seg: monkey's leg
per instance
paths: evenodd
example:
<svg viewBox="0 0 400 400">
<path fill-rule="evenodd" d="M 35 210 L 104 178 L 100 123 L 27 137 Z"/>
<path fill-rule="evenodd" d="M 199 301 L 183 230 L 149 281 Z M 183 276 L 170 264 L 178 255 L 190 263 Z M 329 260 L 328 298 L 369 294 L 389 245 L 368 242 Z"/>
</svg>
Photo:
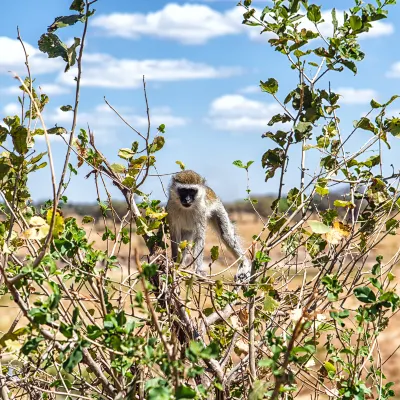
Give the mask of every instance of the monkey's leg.
<svg viewBox="0 0 400 400">
<path fill-rule="evenodd" d="M 194 238 L 193 256 L 195 260 L 195 273 L 202 275 L 206 275 L 206 269 L 203 263 L 204 254 L 205 240 L 206 226 L 201 225 L 201 226 L 197 228 Z"/>
<path fill-rule="evenodd" d="M 242 261 L 239 265 L 237 272 L 235 276 L 235 281 L 240 282 L 244 282 L 250 278 L 251 270 L 251 263 L 245 255 L 245 253 L 240 243 L 239 238 L 236 234 L 234 227 L 232 223 L 229 218 L 228 214 L 222 204 L 221 205 L 213 216 L 212 220 L 214 227 L 219 234 L 222 240 L 225 245 L 231 252 L 236 258 L 242 259 Z"/>
<path fill-rule="evenodd" d="M 178 250 L 179 244 L 181 240 L 181 235 L 179 231 L 170 226 L 170 230 L 171 246 L 172 259 L 173 259 L 175 263 L 177 260 L 178 254 Z"/>
<path fill-rule="evenodd" d="M 188 243 L 186 247 L 182 250 L 182 265 L 186 267 L 186 266 L 190 265 L 192 261 L 191 257 L 191 253 L 189 249 L 189 244 L 191 244 L 194 240 L 194 235 L 192 231 L 184 230 L 182 230 L 182 234 L 181 241 L 187 241 Z"/>
</svg>

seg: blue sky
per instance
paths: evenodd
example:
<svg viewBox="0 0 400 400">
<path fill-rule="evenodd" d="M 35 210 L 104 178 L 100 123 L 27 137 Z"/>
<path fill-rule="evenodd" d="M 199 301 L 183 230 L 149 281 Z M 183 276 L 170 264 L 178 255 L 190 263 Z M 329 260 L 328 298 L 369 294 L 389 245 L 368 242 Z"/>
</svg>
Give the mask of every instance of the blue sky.
<svg viewBox="0 0 400 400">
<path fill-rule="evenodd" d="M 177 171 L 176 159 L 203 175 L 224 201 L 246 197 L 246 178 L 244 172 L 231 165 L 235 159 L 255 161 L 250 170 L 250 183 L 254 193 L 267 194 L 277 192 L 277 179 L 265 183 L 260 161 L 263 152 L 274 146 L 269 140 L 261 138 L 269 118 L 281 110 L 271 98 L 257 87 L 259 81 L 274 77 L 280 82 L 279 96 L 283 98 L 297 83 L 297 74 L 291 70 L 285 58 L 271 49 L 265 36 L 259 34 L 259 28 L 240 25 L 243 11 L 236 5 L 237 1 L 166 1 L 100 0 L 94 5 L 97 11 L 88 32 L 81 99 L 79 126 L 85 128 L 88 122 L 95 134 L 98 146 L 112 162 L 118 162 L 117 152 L 120 147 L 129 147 L 136 138 L 104 104 L 104 97 L 139 130 L 145 130 L 146 115 L 141 80 L 142 74 L 146 75 L 153 127 L 166 124 L 166 146 L 158 155 L 158 171 L 163 174 Z M 70 126 L 70 115 L 56 110 L 63 104 L 73 104 L 73 72 L 63 75 L 63 61 L 47 58 L 37 50 L 37 40 L 58 15 L 67 15 L 71 0 L 49 0 L 31 1 L 16 0 L 7 3 L 7 12 L 0 14 L 0 112 L 2 116 L 18 113 L 16 88 L 18 84 L 7 71 L 12 70 L 24 75 L 23 55 L 16 39 L 17 24 L 31 57 L 32 73 L 50 99 L 45 116 L 48 126 L 59 125 Z M 362 39 L 362 47 L 367 55 L 356 76 L 349 72 L 329 75 L 321 84 L 330 85 L 344 96 L 339 114 L 342 121 L 343 135 L 350 129 L 352 121 L 368 111 L 371 98 L 383 101 L 400 92 L 400 56 L 398 52 L 400 37 L 400 7 L 390 7 L 389 18 L 379 23 L 372 32 Z M 88 169 L 81 168 L 82 172 L 72 182 L 67 194 L 72 202 L 92 201 L 96 198 L 94 183 L 83 178 Z M 33 199 L 40 200 L 50 196 L 49 170 L 43 170 L 31 177 L 30 186 Z M 299 147 L 289 154 L 291 169 L 285 180 L 287 190 L 299 184 L 300 174 L 297 166 L 300 155 Z M 52 140 L 52 146 L 56 161 L 58 179 L 66 148 L 61 140 Z M 165 199 L 158 178 L 151 178 L 145 189 L 155 198 Z M 339 11 L 350 7 L 353 1 L 319 1 L 328 13 L 334 4 Z M 396 139 L 391 137 L 392 151 L 385 160 L 385 165 L 396 164 L 399 148 Z M 57 31 L 66 42 L 81 32 L 82 25 Z M 318 160 L 318 153 L 309 153 L 307 164 L 312 174 Z M 354 150 L 369 137 L 363 132 L 350 145 L 350 150 Z M 254 5 L 261 9 L 269 1 L 256 1 Z M 44 142 L 37 141 L 38 149 L 44 148 Z M 400 105 L 394 105 L 392 113 L 397 113 Z M 163 177 L 163 183 L 168 186 L 169 177 Z"/>
</svg>

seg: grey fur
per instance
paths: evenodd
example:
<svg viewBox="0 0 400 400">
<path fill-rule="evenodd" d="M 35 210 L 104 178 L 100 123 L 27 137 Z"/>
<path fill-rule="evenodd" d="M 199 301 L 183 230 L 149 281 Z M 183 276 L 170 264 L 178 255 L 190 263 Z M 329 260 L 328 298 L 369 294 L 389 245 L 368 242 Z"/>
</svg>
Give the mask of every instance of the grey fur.
<svg viewBox="0 0 400 400">
<path fill-rule="evenodd" d="M 179 183 L 172 179 L 169 191 L 169 199 L 167 204 L 168 220 L 170 229 L 172 256 L 175 261 L 178 255 L 178 247 L 180 242 L 186 240 L 194 243 L 192 254 L 194 258 L 195 272 L 202 275 L 206 274 L 203 264 L 204 248 L 207 223 L 210 222 L 228 249 L 232 252 L 235 257 L 243 260 L 239 267 L 234 281 L 240 282 L 244 282 L 248 280 L 250 276 L 251 265 L 243 250 L 233 225 L 230 220 L 227 212 L 219 198 L 207 198 L 206 186 L 198 184 Z M 192 205 L 188 208 L 183 207 L 178 196 L 177 189 L 182 188 L 196 188 L 198 192 Z M 186 266 L 190 264 L 189 257 L 190 255 L 186 249 L 183 254 L 182 264 Z"/>
</svg>

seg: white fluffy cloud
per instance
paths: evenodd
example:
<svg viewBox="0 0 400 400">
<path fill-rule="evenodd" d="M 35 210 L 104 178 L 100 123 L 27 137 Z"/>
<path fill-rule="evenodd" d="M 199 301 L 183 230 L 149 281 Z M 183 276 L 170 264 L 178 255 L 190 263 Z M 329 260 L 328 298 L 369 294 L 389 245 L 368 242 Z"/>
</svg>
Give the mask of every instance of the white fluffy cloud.
<svg viewBox="0 0 400 400">
<path fill-rule="evenodd" d="M 259 131 L 267 129 L 267 124 L 273 115 L 278 113 L 282 110 L 278 104 L 270 104 L 249 99 L 239 94 L 231 94 L 222 96 L 214 100 L 211 104 L 207 120 L 215 129 L 229 131 L 244 131 L 255 130 Z"/>
<path fill-rule="evenodd" d="M 350 87 L 340 87 L 336 89 L 335 88 L 334 92 L 339 94 L 342 96 L 340 102 L 344 104 L 366 104 L 370 102 L 372 98 L 376 99 L 377 95 L 376 91 L 372 89 L 357 89 Z"/>
<path fill-rule="evenodd" d="M 237 34 L 241 29 L 241 18 L 243 11 L 238 7 L 222 12 L 213 9 L 206 5 L 198 4 L 181 4 L 169 3 L 162 9 L 158 11 L 146 14 L 138 13 L 115 13 L 99 16 L 94 19 L 92 24 L 111 36 L 115 36 L 134 39 L 145 35 L 166 38 L 176 40 L 185 44 L 202 44 L 215 37 Z"/>
<path fill-rule="evenodd" d="M 3 36 L 0 36 L 0 73 L 9 73 L 10 70 L 21 74 L 26 74 L 25 57 L 21 44 L 18 40 Z M 59 71 L 63 66 L 64 62 L 60 59 L 50 59 L 45 55 L 28 43 L 23 43 L 29 56 L 29 61 L 32 74 L 35 75 L 50 73 L 55 71 Z"/>
<path fill-rule="evenodd" d="M 45 84 L 41 84 L 36 88 L 38 91 L 40 86 L 40 92 L 45 94 L 54 96 L 69 93 L 71 91 L 69 87 L 65 87 L 57 84 L 51 83 L 43 83 Z M 21 94 L 21 91 L 18 86 L 12 86 L 0 90 L 0 93 L 2 93 L 10 95 L 17 95 Z"/>
<path fill-rule="evenodd" d="M 122 128 L 126 126 L 120 118 L 105 104 L 100 104 L 91 110 L 78 113 L 78 124 L 85 127 L 89 125 L 90 129 L 103 141 L 107 142 L 115 140 L 115 133 Z M 181 127 L 186 125 L 188 121 L 186 118 L 180 117 L 173 114 L 170 108 L 166 107 L 154 108 L 150 109 L 150 114 L 152 126 L 155 127 L 163 123 L 167 128 Z M 139 130 L 143 128 L 147 128 L 147 115 L 138 113 L 130 107 L 115 107 L 116 109 L 128 123 Z M 55 124 L 56 122 L 60 127 L 63 123 L 67 128 L 71 125 L 72 119 L 72 113 L 68 112 L 63 112 L 59 109 L 47 115 L 47 120 Z"/>
<path fill-rule="evenodd" d="M 142 86 L 142 78 L 144 74 L 146 79 L 153 82 L 191 80 L 199 79 L 220 78 L 236 75 L 241 73 L 241 69 L 236 67 L 214 67 L 207 64 L 194 62 L 184 59 L 176 60 L 172 59 L 148 60 L 117 59 L 105 54 L 87 54 L 85 66 L 85 72 L 82 77 L 82 85 L 86 86 L 116 88 L 124 89 L 129 88 L 136 88 Z M 62 73 L 59 78 L 61 83 L 74 84 L 73 76 L 76 76 L 76 69 L 71 69 L 67 74 Z"/>
<path fill-rule="evenodd" d="M 242 24 L 244 8 L 234 7 L 224 11 L 219 11 L 205 4 L 183 4 L 169 3 L 163 8 L 155 12 L 145 13 L 114 13 L 106 15 L 100 15 L 93 20 L 93 25 L 97 27 L 107 35 L 132 39 L 136 39 L 146 35 L 174 40 L 184 44 L 196 45 L 203 44 L 212 39 L 218 37 L 243 33 L 247 34 L 253 40 L 265 40 L 271 37 L 271 33 L 266 32 L 260 35 L 261 27 L 249 27 Z M 360 35 L 367 38 L 389 35 L 394 32 L 393 24 L 377 21 L 373 24 L 373 29 L 368 33 Z M 319 25 L 320 32 L 326 36 L 332 35 L 332 19 L 330 10 L 326 10 L 321 13 L 325 22 Z M 311 30 L 315 31 L 314 25 L 304 17 L 301 25 Z M 343 11 L 337 11 L 337 17 L 339 24 L 343 23 Z M 258 16 L 261 10 L 256 10 Z"/>
<path fill-rule="evenodd" d="M 389 77 L 394 78 L 400 78 L 400 61 L 398 61 L 391 65 L 390 69 L 387 73 L 386 75 Z"/>
</svg>

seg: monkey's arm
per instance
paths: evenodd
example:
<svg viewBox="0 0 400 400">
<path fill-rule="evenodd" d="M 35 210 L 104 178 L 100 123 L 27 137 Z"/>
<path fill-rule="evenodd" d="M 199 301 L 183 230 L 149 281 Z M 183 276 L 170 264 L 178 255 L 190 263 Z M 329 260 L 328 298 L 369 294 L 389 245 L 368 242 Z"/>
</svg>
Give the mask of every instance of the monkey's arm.
<svg viewBox="0 0 400 400">
<path fill-rule="evenodd" d="M 232 223 L 229 218 L 228 214 L 222 203 L 219 203 L 212 215 L 212 222 L 216 230 L 219 234 L 223 242 L 226 246 L 233 254 L 236 258 L 240 258 L 244 261 L 239 264 L 238 270 L 235 276 L 235 281 L 239 282 L 243 282 L 249 279 L 251 271 L 251 263 L 245 255 L 245 253 L 240 243 L 239 238 L 236 234 L 234 227 Z"/>
</svg>

